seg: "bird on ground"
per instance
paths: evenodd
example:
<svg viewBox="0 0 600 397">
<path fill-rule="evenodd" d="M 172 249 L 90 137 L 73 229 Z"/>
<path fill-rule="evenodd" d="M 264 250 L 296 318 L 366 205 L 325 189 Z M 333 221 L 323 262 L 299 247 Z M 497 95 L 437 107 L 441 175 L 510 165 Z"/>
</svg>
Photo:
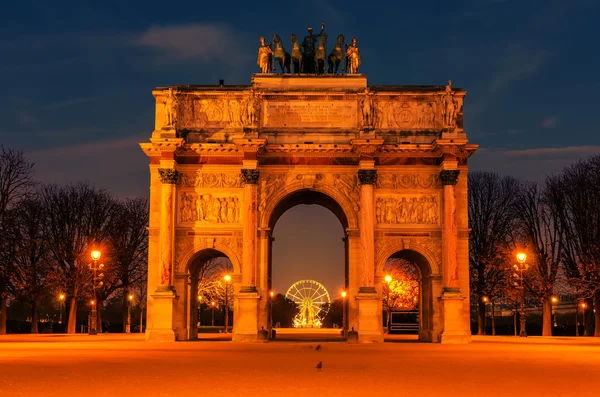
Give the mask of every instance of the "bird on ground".
<svg viewBox="0 0 600 397">
<path fill-rule="evenodd" d="M 322 362 L 321 361 L 316 365 L 316 369 L 319 371 L 322 370 L 323 366 Z"/>
<path fill-rule="evenodd" d="M 320 344 L 316 346 L 315 349 L 316 351 L 320 351 L 321 349 L 321 345 Z"/>
</svg>

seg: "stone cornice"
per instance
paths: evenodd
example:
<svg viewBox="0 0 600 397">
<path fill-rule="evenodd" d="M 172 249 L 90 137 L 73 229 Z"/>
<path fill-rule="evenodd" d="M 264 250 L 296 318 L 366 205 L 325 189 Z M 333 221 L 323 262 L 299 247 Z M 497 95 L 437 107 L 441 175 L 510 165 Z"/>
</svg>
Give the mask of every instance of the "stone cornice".
<svg viewBox="0 0 600 397">
<path fill-rule="evenodd" d="M 260 151 L 264 149 L 265 145 L 267 144 L 267 140 L 263 138 L 257 138 L 253 139 L 234 139 L 233 142 L 235 144 L 239 151 L 244 152 L 248 152 L 255 153 Z"/>
<path fill-rule="evenodd" d="M 204 156 L 235 157 L 240 157 L 244 155 L 235 144 L 231 143 L 194 143 L 190 144 L 187 144 L 179 149 L 178 148 L 177 155 L 182 156 L 195 156 L 200 155 Z"/>
<path fill-rule="evenodd" d="M 140 143 L 140 146 L 146 155 L 150 157 L 155 156 L 160 156 L 164 152 L 174 152 L 183 147 L 185 143 L 183 138 L 150 138 L 151 143 Z"/>
</svg>

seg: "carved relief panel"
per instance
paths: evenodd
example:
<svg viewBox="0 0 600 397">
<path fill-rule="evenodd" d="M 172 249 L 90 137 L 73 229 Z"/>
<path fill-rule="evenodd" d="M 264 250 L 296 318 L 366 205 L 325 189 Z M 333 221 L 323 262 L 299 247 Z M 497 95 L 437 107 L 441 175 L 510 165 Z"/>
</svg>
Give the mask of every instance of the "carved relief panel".
<svg viewBox="0 0 600 397">
<path fill-rule="evenodd" d="M 380 189 L 417 189 L 422 188 L 426 189 L 433 188 L 442 188 L 439 173 L 431 174 L 402 174 L 382 173 L 378 173 L 378 178 L 375 186 Z"/>
<path fill-rule="evenodd" d="M 380 97 L 375 103 L 375 107 L 374 124 L 376 128 L 385 129 L 398 129 L 402 130 L 419 129 L 437 129 L 442 127 L 441 118 L 440 107 L 437 100 L 433 98 L 411 98 L 401 99 Z"/>
<path fill-rule="evenodd" d="M 223 223 L 239 223 L 240 217 L 240 201 L 237 196 L 227 195 L 226 196 L 206 193 L 200 194 L 193 192 L 182 192 L 180 196 L 180 209 L 179 218 L 181 223 L 190 222 Z"/>
<path fill-rule="evenodd" d="M 183 173 L 181 177 L 181 185 L 187 187 L 212 188 L 242 188 L 241 174 L 237 173 L 233 174 L 217 173 Z"/>
<path fill-rule="evenodd" d="M 376 220 L 378 224 L 406 224 L 410 225 L 425 224 L 439 224 L 439 209 L 438 196 L 435 194 L 424 194 L 416 195 L 407 194 L 405 195 L 389 195 L 377 196 L 376 203 Z"/>
</svg>

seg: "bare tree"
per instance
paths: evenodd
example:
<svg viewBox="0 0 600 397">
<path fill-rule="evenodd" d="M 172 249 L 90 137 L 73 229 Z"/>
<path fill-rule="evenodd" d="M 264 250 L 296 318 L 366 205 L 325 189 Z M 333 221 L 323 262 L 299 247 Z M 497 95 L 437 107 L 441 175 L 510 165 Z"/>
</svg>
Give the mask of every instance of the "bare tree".
<svg viewBox="0 0 600 397">
<path fill-rule="evenodd" d="M 485 172 L 475 172 L 468 175 L 469 193 L 468 201 L 470 234 L 469 251 L 470 279 L 471 292 L 478 306 L 477 314 L 478 330 L 479 335 L 485 335 L 485 319 L 486 303 L 482 300 L 486 297 L 491 301 L 497 300 L 504 292 L 507 278 L 510 277 L 509 269 L 506 265 L 506 254 L 511 241 L 511 236 L 514 226 L 514 205 L 518 190 L 518 180 L 508 176 L 502 177 L 495 173 Z"/>
<path fill-rule="evenodd" d="M 566 168 L 561 175 L 552 180 L 555 192 L 554 200 L 560 213 L 559 218 L 562 224 L 564 253 L 563 262 L 565 273 L 570 283 L 574 288 L 579 296 L 588 302 L 586 313 L 588 320 L 594 315 L 594 322 L 586 321 L 585 335 L 592 335 L 592 327 L 594 336 L 600 337 L 600 155 L 595 155 Z"/>
<path fill-rule="evenodd" d="M 201 298 L 201 301 L 206 303 L 214 301 L 216 305 L 225 304 L 225 285 L 224 276 L 231 273 L 233 269 L 231 262 L 227 257 L 218 257 L 207 260 L 199 270 L 198 285 L 198 294 Z M 228 294 L 228 302 L 231 307 L 233 299 L 233 294 Z"/>
<path fill-rule="evenodd" d="M 67 333 L 75 333 L 77 305 L 77 301 L 83 293 L 91 291 L 91 273 L 88 266 L 91 262 L 90 253 L 92 249 L 101 247 L 108 237 L 108 225 L 113 213 L 115 202 L 104 190 L 100 190 L 86 183 L 82 182 L 62 187 L 52 186 L 46 186 L 42 192 L 43 203 L 47 210 L 46 222 L 50 251 L 56 266 L 56 274 L 60 277 L 60 281 L 65 287 L 68 298 L 68 320 Z"/>
<path fill-rule="evenodd" d="M 531 267 L 531 271 L 524 274 L 524 280 L 529 291 L 543 303 L 543 320 L 542 336 L 552 336 L 552 297 L 558 269 L 562 254 L 561 227 L 558 216 L 558 212 L 552 199 L 551 184 L 546 184 L 545 188 L 541 188 L 535 183 L 523 183 L 516 204 L 518 218 L 520 222 L 520 230 L 527 244 L 531 254 L 527 261 Z"/>
<path fill-rule="evenodd" d="M 33 164 L 26 159 L 21 151 L 10 149 L 6 149 L 0 145 L 0 251 L 4 252 L 0 257 L 0 334 L 6 334 L 6 312 L 9 287 L 9 279 L 12 273 L 13 259 L 8 254 L 15 251 L 5 236 L 8 236 L 12 225 L 11 217 L 8 213 L 14 205 L 20 200 L 26 197 L 35 183 L 33 179 L 34 173 L 33 168 Z"/>
<path fill-rule="evenodd" d="M 49 280 L 51 273 L 47 240 L 45 235 L 44 224 L 39 220 L 44 219 L 44 208 L 39 198 L 29 198 L 18 203 L 15 209 L 17 224 L 13 231 L 15 253 L 14 257 L 15 263 L 13 277 L 13 283 L 16 297 L 27 303 L 31 306 L 31 333 L 38 333 L 39 306 L 43 299 L 50 295 Z"/>
<path fill-rule="evenodd" d="M 109 262 L 111 266 L 106 266 L 111 275 L 112 283 L 106 283 L 106 288 L 103 292 L 103 297 L 108 298 L 114 291 L 122 290 L 123 324 L 123 331 L 125 331 L 129 301 L 128 296 L 135 289 L 141 289 L 147 273 L 147 262 L 148 234 L 147 230 L 149 213 L 148 208 L 148 201 L 145 197 L 125 200 L 116 204 L 114 216 L 112 216 L 108 229 Z"/>
</svg>

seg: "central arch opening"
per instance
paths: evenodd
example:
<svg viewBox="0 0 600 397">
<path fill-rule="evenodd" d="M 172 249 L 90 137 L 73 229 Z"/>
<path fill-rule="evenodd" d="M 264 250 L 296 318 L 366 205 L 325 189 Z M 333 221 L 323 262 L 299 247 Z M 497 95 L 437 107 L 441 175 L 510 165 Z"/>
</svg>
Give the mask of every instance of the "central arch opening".
<svg viewBox="0 0 600 397">
<path fill-rule="evenodd" d="M 348 221 L 340 205 L 326 194 L 306 189 L 295 192 L 282 199 L 272 213 L 269 223 L 272 233 L 268 277 L 269 290 L 274 292 L 272 308 L 272 325 L 276 335 L 276 340 L 304 339 L 317 340 L 330 340 L 341 339 L 344 318 L 342 291 L 347 289 L 348 283 L 347 249 L 345 241 L 345 231 L 348 226 Z"/>
</svg>

